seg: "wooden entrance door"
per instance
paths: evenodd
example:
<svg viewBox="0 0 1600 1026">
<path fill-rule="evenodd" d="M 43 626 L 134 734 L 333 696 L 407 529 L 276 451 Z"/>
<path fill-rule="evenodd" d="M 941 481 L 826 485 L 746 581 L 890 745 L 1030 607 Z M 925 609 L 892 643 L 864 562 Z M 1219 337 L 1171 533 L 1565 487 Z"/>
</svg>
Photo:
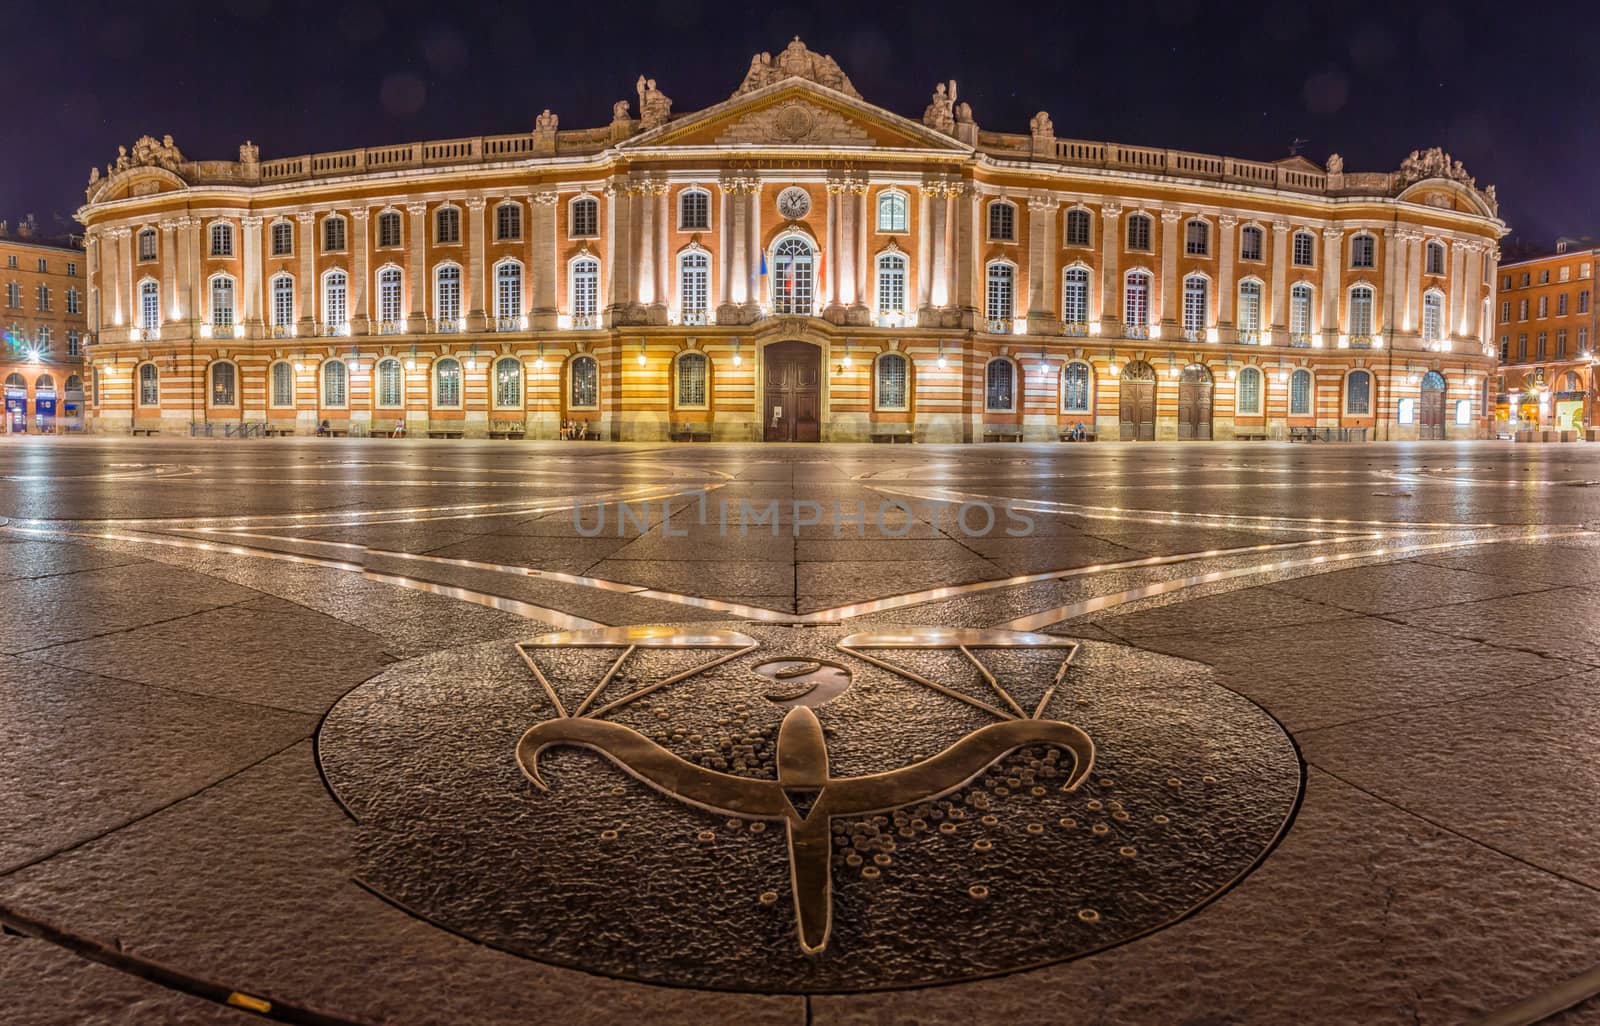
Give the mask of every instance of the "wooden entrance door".
<svg viewBox="0 0 1600 1026">
<path fill-rule="evenodd" d="M 819 442 L 820 438 L 821 349 L 799 340 L 768 345 L 764 351 L 764 388 L 763 401 L 764 437 L 766 441 Z"/>
<path fill-rule="evenodd" d="M 1155 371 L 1149 364 L 1142 361 L 1134 361 L 1124 368 L 1120 381 L 1120 401 L 1119 406 L 1120 434 L 1121 440 L 1153 440 L 1155 436 Z"/>
<path fill-rule="evenodd" d="M 1209 440 L 1212 436 L 1212 381 L 1209 371 L 1198 365 L 1191 365 L 1182 371 L 1179 384 L 1178 407 L 1178 436 L 1180 440 L 1186 439 Z"/>
<path fill-rule="evenodd" d="M 1419 439 L 1443 439 L 1445 435 L 1445 383 L 1442 375 L 1435 371 L 1430 371 L 1424 377 L 1421 384 L 1419 426 Z"/>
</svg>

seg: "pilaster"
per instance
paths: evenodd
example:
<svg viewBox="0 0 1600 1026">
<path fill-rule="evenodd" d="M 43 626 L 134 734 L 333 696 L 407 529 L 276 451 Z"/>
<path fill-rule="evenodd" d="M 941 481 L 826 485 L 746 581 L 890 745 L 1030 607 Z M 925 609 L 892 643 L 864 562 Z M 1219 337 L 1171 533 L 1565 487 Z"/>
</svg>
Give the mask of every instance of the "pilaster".
<svg viewBox="0 0 1600 1026">
<path fill-rule="evenodd" d="M 1182 218 L 1181 211 L 1165 210 L 1161 213 L 1162 225 L 1162 241 L 1161 294 L 1159 298 L 1160 322 L 1163 327 L 1163 336 L 1177 338 L 1182 310 L 1182 298 L 1178 291 L 1178 226 Z"/>
<path fill-rule="evenodd" d="M 467 326 L 469 331 L 480 332 L 486 328 L 486 311 L 490 306 L 489 295 L 490 285 L 485 269 L 486 234 L 485 221 L 486 198 L 481 196 L 471 196 L 464 201 L 469 213 L 470 239 L 468 278 L 466 285 Z"/>
<path fill-rule="evenodd" d="M 370 329 L 370 313 L 369 304 L 370 286 L 368 225 L 370 212 L 365 206 L 351 210 L 350 215 L 352 228 L 350 244 L 352 248 L 352 270 L 349 319 L 351 334 L 367 334 Z"/>
<path fill-rule="evenodd" d="M 1231 343 L 1237 341 L 1235 312 L 1234 308 L 1237 290 L 1235 284 L 1235 228 L 1239 220 L 1236 216 L 1222 215 L 1218 217 L 1218 266 L 1217 328 L 1220 342 Z"/>
<path fill-rule="evenodd" d="M 406 242 L 409 270 L 407 275 L 410 299 L 407 330 L 414 334 L 427 331 L 427 303 L 428 287 L 426 263 L 427 232 L 426 227 L 427 204 L 423 202 L 406 203 L 409 222 Z"/>
<path fill-rule="evenodd" d="M 532 194 L 532 223 L 528 238 L 527 272 L 529 276 L 530 326 L 535 330 L 552 331 L 557 325 L 557 277 L 560 265 L 556 227 L 556 209 L 559 197 L 555 191 L 543 191 Z"/>
<path fill-rule="evenodd" d="M 1288 324 L 1286 316 L 1288 293 L 1287 273 L 1292 255 L 1288 238 L 1290 223 L 1276 220 L 1272 225 L 1272 256 L 1270 302 L 1270 329 L 1273 343 L 1287 343 Z"/>
<path fill-rule="evenodd" d="M 1102 217 L 1101 236 L 1102 251 L 1101 270 L 1101 287 L 1091 301 L 1099 307 L 1091 315 L 1100 321 L 1102 335 L 1116 338 L 1121 314 L 1120 301 L 1121 295 L 1119 261 L 1121 236 L 1120 219 L 1123 207 L 1117 203 L 1103 203 L 1100 212 Z"/>
</svg>

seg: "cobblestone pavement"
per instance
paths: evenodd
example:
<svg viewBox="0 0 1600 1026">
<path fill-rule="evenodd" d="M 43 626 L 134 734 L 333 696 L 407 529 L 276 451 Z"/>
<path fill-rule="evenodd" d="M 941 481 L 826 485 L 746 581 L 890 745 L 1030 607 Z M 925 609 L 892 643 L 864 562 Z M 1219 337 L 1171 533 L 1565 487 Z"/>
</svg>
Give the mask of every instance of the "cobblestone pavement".
<svg viewBox="0 0 1600 1026">
<path fill-rule="evenodd" d="M 1600 452 L 1588 445 L 668 446 L 286 439 L 242 442 L 14 438 L 0 448 L 0 1020 L 5 1023 L 1600 1024 Z M 896 799 L 835 820 L 820 876 L 806 876 L 805 721 L 836 795 L 911 770 Z M 1031 724 L 1073 722 L 1094 739 L 1094 770 L 1081 781 L 1044 726 L 947 786 L 929 784 L 934 757 Z M 805 900 L 829 942 L 819 952 L 796 924 Z M 537 724 L 563 746 L 523 753 L 516 739 Z"/>
</svg>

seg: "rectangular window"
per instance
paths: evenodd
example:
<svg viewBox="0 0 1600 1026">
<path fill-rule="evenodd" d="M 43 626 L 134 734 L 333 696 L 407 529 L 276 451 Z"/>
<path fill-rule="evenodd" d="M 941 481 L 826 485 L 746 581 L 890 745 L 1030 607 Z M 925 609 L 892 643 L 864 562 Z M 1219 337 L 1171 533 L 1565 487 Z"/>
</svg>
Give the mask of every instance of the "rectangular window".
<svg viewBox="0 0 1600 1026">
<path fill-rule="evenodd" d="M 1149 326 L 1148 302 L 1149 280 L 1145 274 L 1133 274 L 1128 276 L 1125 287 L 1124 316 L 1124 326 L 1142 331 Z"/>
<path fill-rule="evenodd" d="M 520 265 L 508 263 L 502 265 L 497 269 L 496 282 L 496 317 L 502 320 L 520 318 L 522 309 L 522 278 Z"/>
<path fill-rule="evenodd" d="M 1563 282 L 1569 282 L 1571 275 L 1571 270 L 1570 266 L 1564 266 L 1559 269 L 1558 281 Z"/>
<path fill-rule="evenodd" d="M 1206 222 L 1196 220 L 1187 223 L 1185 237 L 1185 251 L 1187 255 L 1196 256 L 1204 256 L 1209 255 L 1209 226 Z"/>
<path fill-rule="evenodd" d="M 1063 292 L 1063 322 L 1068 325 L 1086 325 L 1088 321 L 1089 272 L 1081 268 L 1072 268 L 1067 271 L 1064 277 Z"/>
<path fill-rule="evenodd" d="M 1566 316 L 1568 313 L 1568 295 L 1564 293 L 1557 295 L 1557 316 Z"/>
<path fill-rule="evenodd" d="M 683 193 L 680 198 L 680 231 L 703 231 L 709 229 L 709 194 L 701 190 L 695 189 Z M 882 201 L 880 201 L 880 221 L 879 230 L 904 230 L 903 225 L 899 228 L 885 228 L 882 222 Z"/>
<path fill-rule="evenodd" d="M 378 221 L 378 247 L 397 247 L 401 245 L 401 219 L 398 213 L 389 212 L 380 215 Z"/>
<path fill-rule="evenodd" d="M 678 407 L 702 407 L 706 405 L 706 358 L 699 354 L 691 353 L 683 356 L 677 361 Z"/>
<path fill-rule="evenodd" d="M 521 207 L 515 203 L 504 203 L 496 208 L 496 237 L 498 241 L 509 241 L 520 240 L 522 236 L 521 223 Z"/>
<path fill-rule="evenodd" d="M 1518 338 L 1517 354 L 1518 362 L 1526 362 L 1528 354 L 1528 337 L 1526 333 L 1519 333 Z"/>
<path fill-rule="evenodd" d="M 1205 330 L 1208 313 L 1208 283 L 1204 278 L 1193 277 L 1185 280 L 1183 306 L 1183 325 L 1186 336 L 1192 337 L 1202 335 Z"/>
<path fill-rule="evenodd" d="M 1567 352 L 1568 338 L 1568 333 L 1566 329 L 1558 329 L 1556 333 L 1556 354 L 1557 358 L 1564 358 Z"/>
<path fill-rule="evenodd" d="M 1007 321 L 1012 319 L 1014 307 L 1013 276 L 1011 266 L 1004 264 L 995 264 L 990 266 L 987 278 L 986 309 L 986 318 L 992 322 Z"/>
<path fill-rule="evenodd" d="M 900 313 L 905 311 L 906 295 L 905 264 L 899 257 L 886 256 L 879 259 L 878 282 L 878 310 L 884 313 Z"/>
<path fill-rule="evenodd" d="M 67 291 L 66 296 L 66 301 L 67 313 L 72 314 L 79 314 L 80 296 L 78 290 L 74 288 Z"/>
<path fill-rule="evenodd" d="M 1311 412 L 1311 392 L 1312 378 L 1309 372 L 1302 370 L 1294 373 L 1291 378 L 1290 399 L 1290 406 L 1289 413 L 1293 416 L 1309 416 Z"/>
<path fill-rule="evenodd" d="M 1540 296 L 1538 299 L 1537 314 L 1538 318 L 1542 319 L 1548 317 L 1549 307 L 1548 296 Z"/>
<path fill-rule="evenodd" d="M 330 217 L 324 223 L 324 252 L 343 252 L 346 247 L 346 225 L 344 219 L 340 217 Z"/>
<path fill-rule="evenodd" d="M 20 295 L 20 286 L 17 282 L 12 282 L 7 284 L 7 306 L 11 308 L 17 308 L 21 306 Z"/>
<path fill-rule="evenodd" d="M 1518 321 L 1527 321 L 1529 312 L 1529 304 L 1528 299 L 1524 298 L 1519 300 L 1518 313 Z"/>
<path fill-rule="evenodd" d="M 1590 294 L 1588 290 L 1580 290 L 1578 294 L 1577 312 L 1581 314 L 1589 312 L 1590 302 Z"/>
<path fill-rule="evenodd" d="M 1079 210 L 1068 211 L 1066 230 L 1066 244 L 1070 246 L 1086 246 L 1090 244 L 1090 216 L 1087 211 Z"/>
<path fill-rule="evenodd" d="M 1588 330 L 1585 326 L 1577 329 L 1577 342 L 1580 354 L 1587 353 L 1589 347 L 1588 342 Z"/>
<path fill-rule="evenodd" d="M 1311 334 L 1312 305 L 1313 293 L 1309 286 L 1297 285 L 1291 290 L 1290 307 L 1290 335 L 1305 339 Z"/>
<path fill-rule="evenodd" d="M 271 230 L 271 256 L 276 257 L 292 256 L 293 229 L 290 223 L 286 221 L 278 221 L 273 224 Z"/>
<path fill-rule="evenodd" d="M 1294 235 L 1293 246 L 1293 264 L 1298 267 L 1314 267 L 1315 239 L 1310 232 L 1301 232 Z"/>
<path fill-rule="evenodd" d="M 1539 332 L 1537 335 L 1537 359 L 1542 360 L 1546 358 L 1547 342 L 1547 332 Z"/>
<path fill-rule="evenodd" d="M 1263 234 L 1259 228 L 1247 227 L 1241 231 L 1241 240 L 1240 259 L 1248 261 L 1258 261 L 1262 260 L 1263 240 Z"/>
<path fill-rule="evenodd" d="M 1510 320 L 1510 305 L 1509 301 L 1502 301 L 1500 309 L 1500 323 L 1508 323 Z"/>
<path fill-rule="evenodd" d="M 709 296 L 709 259 L 701 253 L 687 253 L 680 260 L 680 302 L 681 316 L 685 323 L 698 324 L 705 323 Z M 880 293 L 880 306 L 882 298 Z"/>
<path fill-rule="evenodd" d="M 76 328 L 69 328 L 67 335 L 67 351 L 69 356 L 77 356 L 81 355 L 80 348 L 80 334 Z"/>
<path fill-rule="evenodd" d="M 1127 232 L 1127 246 L 1128 250 L 1144 251 L 1148 252 L 1151 248 L 1151 219 L 1143 215 L 1136 215 L 1129 218 Z"/>
<path fill-rule="evenodd" d="M 48 273 L 48 262 L 46 258 L 38 258 L 37 264 L 37 268 L 40 273 Z"/>
<path fill-rule="evenodd" d="M 77 277 L 77 263 L 69 261 L 66 265 L 66 274 L 70 277 Z"/>
</svg>

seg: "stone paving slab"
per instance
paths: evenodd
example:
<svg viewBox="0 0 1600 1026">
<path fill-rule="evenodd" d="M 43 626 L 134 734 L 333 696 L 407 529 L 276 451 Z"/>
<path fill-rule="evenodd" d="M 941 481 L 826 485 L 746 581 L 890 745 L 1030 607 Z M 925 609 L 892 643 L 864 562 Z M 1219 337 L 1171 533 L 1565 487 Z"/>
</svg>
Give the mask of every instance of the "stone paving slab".
<svg viewBox="0 0 1600 1026">
<path fill-rule="evenodd" d="M 1340 607 L 1355 612 L 1373 614 L 1397 613 L 1409 610 L 1438 610 L 1442 618 L 1453 621 L 1460 611 L 1447 607 L 1547 588 L 1518 578 L 1505 579 L 1416 561 L 1359 568 L 1283 582 L 1272 587 L 1277 592 Z"/>
</svg>

